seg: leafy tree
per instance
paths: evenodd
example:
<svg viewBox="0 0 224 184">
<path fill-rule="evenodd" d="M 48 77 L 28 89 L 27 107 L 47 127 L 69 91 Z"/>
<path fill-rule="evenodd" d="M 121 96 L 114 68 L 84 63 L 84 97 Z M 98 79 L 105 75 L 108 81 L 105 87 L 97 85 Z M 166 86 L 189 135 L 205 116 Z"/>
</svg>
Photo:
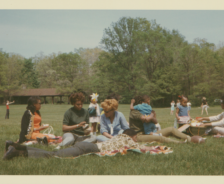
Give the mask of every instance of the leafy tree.
<svg viewBox="0 0 224 184">
<path fill-rule="evenodd" d="M 26 85 L 27 88 L 39 88 L 40 83 L 39 83 L 38 79 L 37 81 L 38 76 L 35 70 L 34 69 L 34 63 L 33 63 L 31 58 L 27 59 L 25 57 L 23 67 L 21 71 L 22 76 L 20 84 L 22 85 L 22 84 Z"/>
</svg>

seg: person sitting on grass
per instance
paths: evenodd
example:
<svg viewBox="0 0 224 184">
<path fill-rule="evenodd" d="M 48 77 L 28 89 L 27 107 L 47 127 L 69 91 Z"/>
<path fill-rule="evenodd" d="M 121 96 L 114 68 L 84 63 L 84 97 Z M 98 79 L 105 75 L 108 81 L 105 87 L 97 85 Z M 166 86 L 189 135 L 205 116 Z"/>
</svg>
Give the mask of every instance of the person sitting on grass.
<svg viewBox="0 0 224 184">
<path fill-rule="evenodd" d="M 179 122 L 179 126 L 180 128 L 183 124 L 183 122 L 181 118 L 184 117 L 185 117 L 187 118 L 183 120 L 187 120 L 186 121 L 191 119 L 190 115 L 189 114 L 187 103 L 188 103 L 188 98 L 182 95 L 183 96 L 178 96 L 178 97 L 180 100 L 180 105 L 176 107 L 176 117 Z"/>
<path fill-rule="evenodd" d="M 150 151 L 154 148 L 142 145 L 141 145 L 137 143 L 137 133 L 132 129 L 126 129 L 123 133 L 114 137 L 113 137 L 107 141 L 99 143 L 93 144 L 95 143 L 85 142 L 79 142 L 72 146 L 67 148 L 56 151 L 48 151 L 41 149 L 30 147 L 25 146 L 14 143 L 11 141 L 6 141 L 5 146 L 5 153 L 3 157 L 3 160 L 9 160 L 15 157 L 24 156 L 22 157 L 33 158 L 41 158 L 62 157 L 76 157 L 85 154 L 89 153 L 93 153 L 118 150 L 123 148 L 130 149 L 139 149 L 143 152 Z"/>
<path fill-rule="evenodd" d="M 28 140 L 34 140 L 41 139 L 45 140 L 43 141 L 46 145 L 48 142 L 52 142 L 54 141 L 50 139 L 50 137 L 39 132 L 49 127 L 48 125 L 45 126 L 41 125 L 41 119 L 42 121 L 41 115 L 39 110 L 41 109 L 41 101 L 39 97 L 37 96 L 33 96 L 28 99 L 28 104 L 26 108 L 27 109 L 24 113 L 21 123 L 21 130 L 19 139 L 19 143 L 22 143 Z"/>
<path fill-rule="evenodd" d="M 138 131 L 137 138 L 137 142 L 151 142 L 156 141 L 162 143 L 166 142 L 169 143 L 178 143 L 191 142 L 195 142 L 195 138 L 197 140 L 193 135 L 192 139 L 191 137 L 187 135 L 182 133 L 173 127 L 164 128 L 164 129 L 157 131 L 158 134 L 162 133 L 162 136 L 149 135 L 145 135 L 144 132 L 144 128 L 143 123 L 146 122 L 151 122 L 152 117 L 146 117 L 137 110 L 131 110 L 130 113 L 129 118 L 130 128 L 133 128 L 137 133 Z M 174 136 L 177 138 L 179 138 L 185 140 L 184 142 L 168 138 L 167 137 L 169 136 Z M 142 104 L 142 101 L 139 100 L 139 98 L 135 98 L 135 103 L 134 105 Z M 151 116 L 155 117 L 154 114 L 151 114 Z M 203 139 L 200 143 L 204 142 L 204 140 Z"/>
<path fill-rule="evenodd" d="M 199 118 L 198 121 L 202 121 L 204 120 L 213 122 L 211 123 L 204 123 L 204 126 L 209 126 L 207 127 L 211 126 L 212 128 L 212 129 L 211 133 L 216 134 L 219 136 L 220 135 L 224 135 L 224 112 L 222 112 L 222 113 L 216 116 L 207 117 Z M 224 109 L 224 96 L 222 96 L 221 99 L 221 108 Z"/>
<path fill-rule="evenodd" d="M 156 111 L 152 111 L 152 109 L 150 105 L 150 98 L 146 95 L 142 95 L 144 96 L 137 96 L 134 98 L 139 98 L 137 99 L 143 103 L 133 106 L 134 102 L 135 104 L 135 99 L 132 99 L 131 101 L 130 110 L 136 110 L 140 111 L 143 115 L 148 116 L 152 119 L 151 120 L 149 123 L 144 122 L 143 124 L 144 128 L 144 133 L 148 135 L 160 135 L 155 133 L 157 130 L 155 124 L 157 124 L 157 121 L 155 117 L 155 112 Z M 152 113 L 154 114 L 153 116 L 151 116 L 149 115 Z"/>
<path fill-rule="evenodd" d="M 118 101 L 114 99 L 107 99 L 102 102 L 101 105 L 102 109 L 103 107 L 104 113 L 101 117 L 100 124 L 100 131 L 102 135 L 97 136 L 97 141 L 101 142 L 106 141 L 122 133 L 124 130 L 129 129 L 129 127 L 125 118 L 123 114 L 122 113 L 117 111 L 118 105 Z"/>
<path fill-rule="evenodd" d="M 86 129 L 86 125 L 90 124 L 89 123 L 89 111 L 83 108 L 82 109 L 85 98 L 85 96 L 81 92 L 75 93 L 74 93 L 70 95 L 70 101 L 73 106 L 65 112 L 64 116 L 62 129 L 64 133 L 63 135 L 62 142 L 55 148 L 59 150 L 61 146 L 68 146 L 73 144 L 78 140 L 84 140 L 88 142 L 92 142 L 96 141 L 96 136 L 92 135 L 93 136 L 85 136 L 83 135 L 87 135 L 91 132 L 90 131 Z"/>
</svg>

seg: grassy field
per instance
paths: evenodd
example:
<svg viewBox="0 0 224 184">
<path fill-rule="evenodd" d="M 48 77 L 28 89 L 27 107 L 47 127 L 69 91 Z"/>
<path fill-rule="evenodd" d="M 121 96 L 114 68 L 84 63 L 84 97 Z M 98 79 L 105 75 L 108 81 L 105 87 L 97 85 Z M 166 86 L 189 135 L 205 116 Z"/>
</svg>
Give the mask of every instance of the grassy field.
<svg viewBox="0 0 224 184">
<path fill-rule="evenodd" d="M 124 156 L 120 155 L 116 155 L 115 157 L 103 157 L 101 158 L 95 155 L 81 157 L 73 160 L 67 159 L 58 159 L 54 158 L 48 159 L 37 159 L 15 158 L 13 160 L 7 161 L 0 160 L 0 174 L 3 175 L 224 175 L 224 163 L 222 162 L 224 150 L 223 145 L 224 138 L 214 138 L 208 136 L 205 144 L 200 145 L 191 143 L 185 144 L 162 144 L 173 148 L 174 152 L 172 154 L 164 155 L 154 155 L 133 153 L 131 152 Z M 5 106 L 0 106 L 0 155 L 3 156 L 4 152 L 4 146 L 5 140 L 11 140 L 15 141 L 18 139 L 20 130 L 20 122 L 26 106 L 24 105 L 10 105 L 10 119 L 5 121 Z M 64 112 L 72 106 L 69 105 L 42 105 L 41 112 L 42 118 L 42 122 L 49 124 L 54 127 L 55 133 L 57 135 L 62 135 L 62 121 Z M 174 116 L 170 116 L 170 108 L 156 108 L 157 117 L 159 122 L 163 128 L 173 126 Z M 125 116 L 128 121 L 129 109 L 129 105 L 119 105 L 119 109 Z M 210 115 L 215 115 L 222 112 L 221 107 L 213 107 L 208 109 Z M 191 115 L 193 117 L 200 116 L 201 108 L 191 108 Z M 39 147 L 48 150 L 53 150 L 53 147 L 46 147 L 42 145 L 35 145 L 35 147 Z M 83 108 L 87 108 L 86 104 Z"/>
</svg>

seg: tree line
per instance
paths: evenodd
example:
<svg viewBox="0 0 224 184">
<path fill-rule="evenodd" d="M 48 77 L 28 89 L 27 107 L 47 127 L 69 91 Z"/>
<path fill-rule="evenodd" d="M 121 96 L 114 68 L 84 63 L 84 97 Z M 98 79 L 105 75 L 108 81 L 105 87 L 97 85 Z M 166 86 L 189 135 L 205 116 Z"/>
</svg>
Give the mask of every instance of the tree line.
<svg viewBox="0 0 224 184">
<path fill-rule="evenodd" d="M 129 103 L 131 98 L 136 95 L 143 94 L 148 94 L 152 99 L 153 106 L 169 106 L 171 100 L 175 100 L 178 95 L 182 95 L 188 96 L 193 105 L 200 105 L 202 96 L 206 96 L 211 105 L 215 98 L 219 98 L 224 92 L 224 45 L 217 47 L 214 43 L 209 43 L 204 39 L 197 38 L 193 43 L 188 43 L 183 36 L 176 30 L 171 31 L 161 27 L 155 20 L 151 21 L 144 18 L 137 18 L 123 17 L 118 21 L 111 24 L 111 26 L 105 29 L 101 42 L 101 48 L 80 48 L 68 53 L 53 53 L 47 56 L 40 54 L 28 59 L 16 54 L 12 54 L 0 51 L 0 91 L 1 95 L 10 96 L 14 91 L 26 88 L 57 88 L 58 91 L 65 94 L 69 94 L 75 91 L 83 91 L 87 94 L 94 92 L 99 93 L 102 100 L 110 93 L 114 92 L 121 95 L 120 103 Z"/>
</svg>

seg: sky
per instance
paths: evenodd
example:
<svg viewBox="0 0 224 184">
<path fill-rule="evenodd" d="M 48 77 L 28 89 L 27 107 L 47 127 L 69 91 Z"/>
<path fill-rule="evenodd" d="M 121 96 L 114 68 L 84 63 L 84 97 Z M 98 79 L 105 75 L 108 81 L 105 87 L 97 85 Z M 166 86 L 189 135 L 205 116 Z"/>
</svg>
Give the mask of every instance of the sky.
<svg viewBox="0 0 224 184">
<path fill-rule="evenodd" d="M 130 17 L 134 18 L 138 17 L 145 18 L 148 20 L 155 20 L 160 26 L 169 30 L 178 30 L 180 34 L 184 36 L 186 41 L 192 43 L 195 38 L 205 39 L 209 42 L 217 45 L 221 42 L 224 42 L 224 10 L 6 10 L 0 9 L 0 48 L 5 52 L 19 54 L 27 58 L 33 57 L 41 52 L 45 55 L 49 55 L 53 53 L 64 52 L 72 52 L 80 47 L 87 48 L 101 47 L 100 42 L 104 33 L 104 29 L 110 27 L 112 22 L 116 22 L 123 17 Z"/>
</svg>

